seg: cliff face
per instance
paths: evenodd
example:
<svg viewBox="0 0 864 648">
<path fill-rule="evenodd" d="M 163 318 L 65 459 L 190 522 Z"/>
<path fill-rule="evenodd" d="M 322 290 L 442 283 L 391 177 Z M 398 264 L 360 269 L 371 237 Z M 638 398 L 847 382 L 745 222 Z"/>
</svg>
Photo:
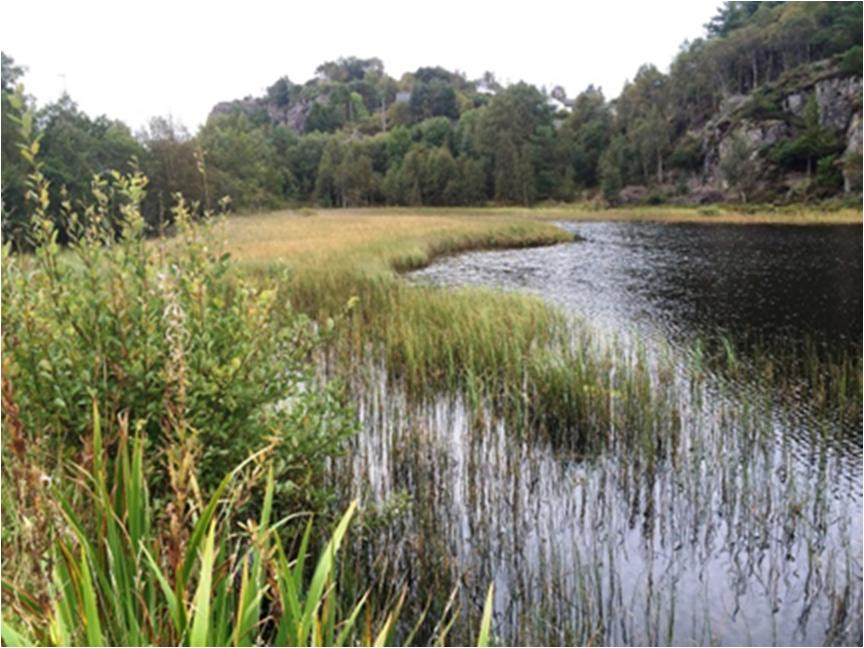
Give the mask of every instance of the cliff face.
<svg viewBox="0 0 864 648">
<path fill-rule="evenodd" d="M 819 126 L 834 144 L 834 165 L 842 172 L 844 192 L 861 191 L 862 117 L 862 77 L 843 75 L 836 66 L 824 60 L 788 78 L 764 87 L 749 95 L 729 97 L 718 112 L 697 135 L 702 143 L 703 164 L 701 176 L 693 186 L 694 195 L 722 194 L 730 198 L 732 194 L 721 170 L 721 162 L 730 150 L 733 138 L 743 136 L 748 144 L 757 171 L 754 180 L 763 196 L 783 197 L 805 185 L 809 177 L 803 169 L 778 163 L 776 152 L 778 146 L 791 144 L 806 131 L 807 104 L 815 100 Z"/>
<path fill-rule="evenodd" d="M 290 105 L 280 106 L 269 100 L 265 97 L 253 98 L 222 102 L 215 105 L 211 111 L 210 115 L 231 114 L 241 113 L 254 120 L 257 116 L 262 115 L 266 116 L 266 123 L 286 126 L 297 133 L 304 133 L 306 129 L 306 124 L 314 103 L 326 103 L 326 98 L 321 96 L 313 100 L 302 99 Z"/>
</svg>

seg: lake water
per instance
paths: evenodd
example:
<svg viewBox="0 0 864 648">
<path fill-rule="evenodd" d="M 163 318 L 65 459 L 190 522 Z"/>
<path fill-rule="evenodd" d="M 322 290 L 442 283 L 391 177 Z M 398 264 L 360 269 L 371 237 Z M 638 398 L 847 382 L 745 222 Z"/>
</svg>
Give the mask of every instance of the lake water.
<svg viewBox="0 0 864 648">
<path fill-rule="evenodd" d="M 503 641 L 518 644 L 817 644 L 860 641 L 862 593 L 861 415 L 837 419 L 778 402 L 754 389 L 710 380 L 695 387 L 683 368 L 676 376 L 677 422 L 661 452 L 647 456 L 638 448 L 615 443 L 591 458 L 562 454 L 548 444 L 516 435 L 494 416 L 479 417 L 459 397 L 441 396 L 418 407 L 384 377 L 359 391 L 363 429 L 342 473 L 363 501 L 384 503 L 406 493 L 412 506 L 372 543 L 371 554 L 385 553 L 423 583 L 438 571 L 454 573 L 462 583 L 461 605 L 469 614 L 478 610 L 488 582 L 496 583 L 494 631 Z M 443 259 L 411 275 L 412 280 L 451 286 L 473 284 L 531 291 L 558 305 L 594 331 L 620 339 L 642 339 L 684 355 L 691 341 L 723 332 L 735 339 L 758 339 L 769 349 L 797 348 L 808 339 L 834 355 L 861 352 L 861 227 L 796 227 L 665 225 L 626 223 L 562 224 L 581 241 L 537 249 L 470 253 Z"/>
<path fill-rule="evenodd" d="M 658 330 L 673 340 L 722 332 L 763 338 L 771 343 L 796 342 L 807 336 L 835 348 L 862 343 L 862 230 L 860 226 L 828 226 L 722 225 L 593 222 L 560 224 L 583 241 L 544 248 L 471 253 L 445 258 L 411 275 L 417 280 L 449 285 L 475 284 L 533 291 L 589 320 L 595 327 L 607 330 Z"/>
</svg>

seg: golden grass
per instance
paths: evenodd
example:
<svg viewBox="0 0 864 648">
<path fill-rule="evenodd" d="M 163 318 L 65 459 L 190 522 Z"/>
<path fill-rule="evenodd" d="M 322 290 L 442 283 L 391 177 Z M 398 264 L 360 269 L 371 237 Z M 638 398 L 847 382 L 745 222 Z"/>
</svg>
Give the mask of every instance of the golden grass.
<svg viewBox="0 0 864 648">
<path fill-rule="evenodd" d="M 309 217 L 290 211 L 281 211 L 228 218 L 225 231 L 228 247 L 234 257 L 251 267 L 281 261 L 297 268 L 332 268 L 336 266 L 369 272 L 385 272 L 422 265 L 436 255 L 474 248 L 550 244 L 571 240 L 572 236 L 549 223 L 496 211 L 444 210 L 414 210 L 411 214 L 401 210 L 323 210 Z"/>
<path fill-rule="evenodd" d="M 379 208 L 318 210 L 311 215 L 287 210 L 228 218 L 226 233 L 229 248 L 234 256 L 249 266 L 284 261 L 294 266 L 316 267 L 337 265 L 378 272 L 421 265 L 437 254 L 476 248 L 547 244 L 568 240 L 569 236 L 547 221 L 557 220 L 584 221 L 600 220 L 719 224 L 857 224 L 862 222 L 862 212 L 856 209 L 820 210 L 809 207 L 765 208 L 750 214 L 723 207 L 639 207 L 598 210 L 583 204 L 519 208 L 501 207 L 479 208 Z"/>
<path fill-rule="evenodd" d="M 679 223 L 724 224 L 787 224 L 794 225 L 825 224 L 862 224 L 862 210 L 847 208 L 827 210 L 806 206 L 795 206 L 774 208 L 769 206 L 747 206 L 739 207 L 717 206 L 695 207 L 671 206 L 644 206 L 597 210 L 593 210 L 586 206 L 565 205 L 546 208 L 537 208 L 533 210 L 539 218 L 556 220 L 615 221 L 637 221 Z"/>
</svg>

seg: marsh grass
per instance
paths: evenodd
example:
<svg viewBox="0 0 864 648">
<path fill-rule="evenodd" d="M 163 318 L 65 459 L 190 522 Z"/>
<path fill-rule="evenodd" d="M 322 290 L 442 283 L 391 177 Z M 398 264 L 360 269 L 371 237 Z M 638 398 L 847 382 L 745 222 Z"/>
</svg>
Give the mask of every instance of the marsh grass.
<svg viewBox="0 0 864 648">
<path fill-rule="evenodd" d="M 481 619 L 479 611 L 489 582 L 496 582 L 491 628 L 505 640 L 519 644 L 616 644 L 735 641 L 843 641 L 860 634 L 861 615 L 849 611 L 862 600 L 854 529 L 836 524 L 845 511 L 832 494 L 832 483 L 849 473 L 832 431 L 860 427 L 860 358 L 827 356 L 817 346 L 785 352 L 718 336 L 683 349 L 598 338 L 533 296 L 472 288 L 444 289 L 402 281 L 397 271 L 420 267 L 438 255 L 474 248 L 551 243 L 531 215 L 511 210 L 499 219 L 449 210 L 345 214 L 322 213 L 312 229 L 272 215 L 266 223 L 267 251 L 250 260 L 243 239 L 256 236 L 254 224 L 236 218 L 228 228 L 240 228 L 237 250 L 252 273 L 280 277 L 294 307 L 323 323 L 342 314 L 333 345 L 322 359 L 326 370 L 347 378 L 365 427 L 346 456 L 331 467 L 336 490 L 382 510 L 354 540 L 349 551 L 371 572 L 382 574 L 375 591 L 385 598 L 407 585 L 406 610 L 447 618 L 456 591 L 460 615 L 449 636 L 466 642 Z M 793 416 L 802 405 L 809 411 L 806 424 Z M 815 455 L 815 468 L 797 457 Z M 552 209 L 549 218 L 566 218 Z"/>
<path fill-rule="evenodd" d="M 361 370 L 368 358 L 382 359 L 392 379 L 401 380 L 408 392 L 420 400 L 436 392 L 463 392 L 481 402 L 487 396 L 523 430 L 541 429 L 580 445 L 606 437 L 610 429 L 629 430 L 640 427 L 645 416 L 662 418 L 663 382 L 652 381 L 638 351 L 625 358 L 620 343 L 606 344 L 535 296 L 476 288 L 447 289 L 407 283 L 398 273 L 422 267 L 438 256 L 474 249 L 546 245 L 568 240 L 570 235 L 517 209 L 490 216 L 485 210 L 358 210 L 347 213 L 324 212 L 314 219 L 301 219 L 282 213 L 229 219 L 225 232 L 230 248 L 248 271 L 270 282 L 277 280 L 294 308 L 324 324 L 341 316 L 330 360 L 343 366 L 343 375 Z M 733 378 L 757 379 L 772 386 L 778 394 L 807 398 L 824 410 L 840 408 L 851 413 L 860 405 L 860 360 L 853 355 L 842 358 L 825 357 L 815 345 L 778 354 L 755 343 L 737 349 L 726 336 L 696 342 L 688 354 L 697 358 L 695 370 L 721 371 Z"/>
<path fill-rule="evenodd" d="M 489 579 L 498 585 L 493 626 L 504 640 L 518 645 L 639 644 L 734 642 L 843 642 L 860 634 L 861 614 L 850 611 L 861 599 L 858 517 L 845 518 L 857 504 L 842 495 L 846 481 L 855 477 L 855 464 L 827 434 L 801 435 L 800 421 L 787 418 L 769 399 L 751 391 L 742 394 L 727 379 L 671 370 L 674 362 L 639 353 L 621 359 L 651 367 L 666 364 L 670 371 L 651 369 L 652 390 L 663 390 L 660 411 L 675 410 L 669 419 L 653 417 L 633 398 L 646 424 L 613 432 L 604 439 L 604 451 L 590 454 L 568 452 L 553 440 L 514 434 L 513 421 L 498 415 L 489 400 L 479 405 L 469 394 L 451 394 L 417 403 L 382 367 L 354 385 L 364 426 L 349 455 L 333 469 L 339 491 L 367 502 L 387 502 L 411 492 L 402 514 L 380 523 L 375 532 L 357 538 L 352 553 L 364 559 L 385 556 L 394 583 L 405 577 L 418 586 L 412 592 L 448 591 L 447 582 L 461 582 L 462 621 L 473 617 Z M 422 608 L 428 601 L 409 597 L 406 609 Z M 458 625 L 452 630 L 456 639 L 472 629 Z"/>
<path fill-rule="evenodd" d="M 53 487 L 51 500 L 44 502 L 58 519 L 56 536 L 51 550 L 52 588 L 44 598 L 35 595 L 28 584 L 3 578 L 4 610 L 2 633 L 4 645 L 120 645 L 252 646 L 270 642 L 276 645 L 388 645 L 395 640 L 395 626 L 400 610 L 398 599 L 373 608 L 367 593 L 349 600 L 337 586 L 342 545 L 358 503 L 351 503 L 312 565 L 311 519 L 291 559 L 280 537 L 282 528 L 297 514 L 276 519 L 274 470 L 266 465 L 270 447 L 250 456 L 225 477 L 195 517 L 183 515 L 183 492 L 154 502 L 148 484 L 149 466 L 146 437 L 129 432 L 127 420 L 121 420 L 115 449 L 106 451 L 98 408 L 94 402 L 92 424 L 92 466 L 70 466 L 71 474 Z M 243 519 L 238 510 L 260 479 L 266 482 L 258 519 Z M 488 636 L 488 629 L 481 628 L 481 638 Z"/>
</svg>

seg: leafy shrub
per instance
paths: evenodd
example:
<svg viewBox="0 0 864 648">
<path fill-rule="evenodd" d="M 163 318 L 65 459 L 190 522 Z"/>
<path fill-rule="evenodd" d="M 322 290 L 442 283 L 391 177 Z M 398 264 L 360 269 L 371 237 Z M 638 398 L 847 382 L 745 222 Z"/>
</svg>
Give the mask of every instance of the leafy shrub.
<svg viewBox="0 0 864 648">
<path fill-rule="evenodd" d="M 819 159 L 816 166 L 816 172 L 812 184 L 812 189 L 815 194 L 825 196 L 835 194 L 841 191 L 843 187 L 843 177 L 840 168 L 837 155 L 829 155 Z"/>
<path fill-rule="evenodd" d="M 57 227 L 49 216 L 48 186 L 35 160 L 38 144 L 26 152 L 35 169 L 30 178 L 34 255 L 24 257 L 3 249 L 2 330 L 4 378 L 9 381 L 25 439 L 42 448 L 49 470 L 84 451 L 93 400 L 105 414 L 108 438 L 112 438 L 118 415 L 124 415 L 154 443 L 191 444 L 201 465 L 200 488 L 209 493 L 231 466 L 264 446 L 273 445 L 278 497 L 307 500 L 319 498 L 313 480 L 326 458 L 338 451 L 355 424 L 337 385 L 320 382 L 310 359 L 322 338 L 306 318 L 290 311 L 286 297 L 272 286 L 256 287 L 234 273 L 228 255 L 221 252 L 211 231 L 192 222 L 182 198 L 173 210 L 180 235 L 177 241 L 146 242 L 142 237 L 144 225 L 140 210 L 147 180 L 139 174 L 94 180 L 92 205 L 80 214 L 63 205 L 57 218 L 66 224 L 71 240 L 68 250 L 60 250 Z"/>
</svg>

